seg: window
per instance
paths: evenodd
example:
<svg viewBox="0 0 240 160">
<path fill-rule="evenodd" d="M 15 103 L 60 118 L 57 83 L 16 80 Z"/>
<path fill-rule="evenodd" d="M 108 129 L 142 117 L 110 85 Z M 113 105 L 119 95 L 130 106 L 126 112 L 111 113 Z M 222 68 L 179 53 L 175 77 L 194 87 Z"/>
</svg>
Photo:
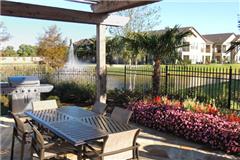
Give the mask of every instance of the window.
<svg viewBox="0 0 240 160">
<path fill-rule="evenodd" d="M 217 53 L 221 53 L 221 45 L 216 45 L 216 51 Z"/>
<path fill-rule="evenodd" d="M 226 50 L 226 45 L 225 46 L 224 44 L 222 49 L 224 53 Z"/>
<path fill-rule="evenodd" d="M 187 52 L 191 51 L 190 50 L 190 46 L 189 48 L 190 44 L 189 42 L 183 42 L 184 48 L 183 46 L 182 51 Z"/>
<path fill-rule="evenodd" d="M 183 58 L 183 60 L 189 60 L 189 55 L 184 55 Z"/>
<path fill-rule="evenodd" d="M 206 53 L 210 53 L 211 47 L 210 45 L 206 45 Z"/>
</svg>

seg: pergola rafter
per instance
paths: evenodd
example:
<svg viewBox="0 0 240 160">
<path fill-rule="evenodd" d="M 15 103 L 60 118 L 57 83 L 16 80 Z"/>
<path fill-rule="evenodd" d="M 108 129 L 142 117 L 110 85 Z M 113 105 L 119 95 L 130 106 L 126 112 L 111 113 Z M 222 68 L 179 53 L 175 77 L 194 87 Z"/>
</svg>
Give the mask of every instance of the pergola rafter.
<svg viewBox="0 0 240 160">
<path fill-rule="evenodd" d="M 103 0 L 96 4 L 92 4 L 91 7 L 94 13 L 108 13 L 115 12 L 119 11 L 136 7 L 149 4 L 160 1 L 161 0 L 113 0 L 115 1 L 107 0 Z"/>
<path fill-rule="evenodd" d="M 129 18 L 127 17 L 118 16 L 106 14 L 101 14 L 89 12 L 80 11 L 68 9 L 59 8 L 55 7 L 44 6 L 31 4 L 15 2 L 6 1 L 2 1 L 1 4 L 1 15 L 7 16 L 11 16 L 29 18 L 51 20 L 70 22 L 82 23 L 91 24 L 99 24 L 113 26 L 124 26 L 129 20 Z"/>
<path fill-rule="evenodd" d="M 96 4 L 100 2 L 100 0 L 67 0 L 65 1 L 75 2 L 87 4 Z"/>
</svg>

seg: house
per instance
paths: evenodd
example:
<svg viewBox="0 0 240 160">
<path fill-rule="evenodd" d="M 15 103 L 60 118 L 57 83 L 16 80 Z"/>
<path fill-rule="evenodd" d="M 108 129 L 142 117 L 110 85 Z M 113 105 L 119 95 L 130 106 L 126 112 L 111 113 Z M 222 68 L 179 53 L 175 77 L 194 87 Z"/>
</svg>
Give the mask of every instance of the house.
<svg viewBox="0 0 240 160">
<path fill-rule="evenodd" d="M 213 60 L 217 61 L 215 62 L 226 63 L 231 62 L 231 53 L 227 52 L 226 53 L 227 49 L 231 46 L 231 43 L 237 40 L 237 35 L 236 37 L 235 33 L 222 33 L 218 34 L 211 34 L 203 35 L 204 38 L 213 44 L 212 46 L 213 52 L 212 51 L 213 56 Z M 236 55 L 235 57 L 232 58 L 236 58 Z"/>
<path fill-rule="evenodd" d="M 179 28 L 180 32 L 191 31 L 192 34 L 184 38 L 184 44 L 187 44 L 188 46 L 181 48 L 180 51 L 181 58 L 185 61 L 189 60 L 190 62 L 191 60 L 191 64 L 209 63 L 211 62 L 212 54 L 212 43 L 204 38 L 194 27 L 185 27 L 183 28 Z"/>
<path fill-rule="evenodd" d="M 191 31 L 192 34 L 184 38 L 184 42 L 182 42 L 188 46 L 182 47 L 184 48 L 179 49 L 179 53 L 181 58 L 184 62 L 193 64 L 206 63 L 210 63 L 212 58 L 212 42 L 211 42 L 206 39 L 193 27 L 183 27 L 179 28 L 180 33 L 181 32 Z M 163 34 L 162 33 L 166 32 L 166 29 L 162 30 L 154 31 L 152 32 L 157 33 Z"/>
<path fill-rule="evenodd" d="M 212 34 L 202 35 L 193 27 L 183 27 L 179 28 L 179 32 L 191 31 L 192 34 L 184 38 L 183 43 L 187 45 L 179 50 L 179 54 L 182 60 L 187 63 L 194 64 L 207 64 L 212 62 L 225 63 L 233 62 L 232 60 L 237 63 L 240 63 L 240 50 L 239 46 L 234 52 L 226 52 L 230 47 L 232 43 L 233 42 L 240 41 L 240 35 L 237 35 L 233 33 L 226 33 Z M 92 42 L 91 43 L 91 39 L 84 39 L 74 43 L 76 47 L 77 46 L 81 44 L 85 44 L 91 46 Z M 152 61 L 152 57 L 148 55 L 147 55 L 143 58 L 142 63 L 151 63 Z M 156 34 L 162 34 L 166 32 L 168 28 L 160 30 L 152 31 L 151 32 L 151 33 Z M 121 57 L 115 57 L 115 62 L 121 61 Z"/>
</svg>

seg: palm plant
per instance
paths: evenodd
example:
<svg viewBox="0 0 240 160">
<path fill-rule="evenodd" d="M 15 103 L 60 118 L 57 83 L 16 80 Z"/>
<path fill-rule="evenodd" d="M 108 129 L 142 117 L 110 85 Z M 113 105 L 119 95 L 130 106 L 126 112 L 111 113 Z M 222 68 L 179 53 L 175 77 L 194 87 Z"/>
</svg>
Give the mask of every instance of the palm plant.
<svg viewBox="0 0 240 160">
<path fill-rule="evenodd" d="M 106 43 L 106 48 L 107 58 L 107 62 L 109 62 L 111 64 L 113 60 L 113 57 L 122 55 L 123 54 L 123 50 L 124 46 L 123 39 L 121 36 L 116 36 L 112 38 L 107 38 Z"/>
<path fill-rule="evenodd" d="M 166 62 L 171 63 L 175 63 L 176 60 L 180 58 L 178 50 L 180 48 L 186 46 L 186 43 L 184 46 L 183 41 L 185 37 L 191 34 L 191 32 L 189 31 L 180 32 L 178 26 L 173 27 L 175 28 L 170 28 L 165 32 L 161 34 L 157 34 L 149 33 L 144 36 L 143 36 L 141 41 L 144 41 L 143 46 L 143 47 L 148 54 L 153 55 L 154 59 L 152 82 L 152 95 L 154 96 L 158 95 L 159 90 L 160 86 L 160 64 Z"/>
<path fill-rule="evenodd" d="M 129 32 L 126 37 L 123 37 L 123 39 L 125 43 L 127 50 L 129 50 L 131 55 L 131 59 L 135 61 L 135 65 L 137 65 L 137 61 L 138 57 L 142 54 L 143 47 L 142 47 L 144 42 L 143 35 L 144 35 L 143 33 Z"/>
<path fill-rule="evenodd" d="M 234 61 L 235 57 L 239 50 L 240 42 L 240 41 L 234 41 L 236 42 L 231 42 L 231 46 L 229 48 L 226 52 L 226 53 L 230 53 L 231 55 L 231 63 L 232 63 L 236 62 Z"/>
</svg>

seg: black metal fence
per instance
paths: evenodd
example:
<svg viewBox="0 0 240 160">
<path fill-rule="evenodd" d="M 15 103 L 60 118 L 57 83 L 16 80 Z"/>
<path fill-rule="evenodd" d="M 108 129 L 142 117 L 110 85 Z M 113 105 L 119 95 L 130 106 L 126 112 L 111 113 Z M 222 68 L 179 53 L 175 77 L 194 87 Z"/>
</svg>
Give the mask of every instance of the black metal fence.
<svg viewBox="0 0 240 160">
<path fill-rule="evenodd" d="M 178 66 L 162 66 L 160 70 L 160 89 L 159 91 L 160 95 L 167 95 L 174 96 L 180 98 L 196 98 L 201 101 L 215 103 L 216 105 L 233 109 L 240 109 L 240 69 L 224 68 L 215 67 L 217 68 L 210 67 Z M 107 70 L 108 76 L 115 76 L 122 77 L 123 84 L 123 88 L 128 89 L 136 89 L 140 91 L 144 94 L 148 94 L 151 93 L 152 87 L 152 77 L 153 69 L 150 67 L 126 67 L 125 65 L 124 69 Z"/>
<path fill-rule="evenodd" d="M 162 95 L 168 95 L 180 98 L 196 98 L 201 101 L 212 102 L 216 103 L 216 105 L 233 109 L 240 109 L 240 69 L 213 67 L 209 67 L 205 66 L 201 67 L 197 66 L 161 66 L 160 73 L 160 88 L 159 93 Z M 116 88 L 120 88 L 133 90 L 137 90 L 142 93 L 143 96 L 151 93 L 152 87 L 152 76 L 153 70 L 151 66 L 141 66 L 133 67 L 127 66 L 121 67 L 107 67 L 107 89 L 110 90 Z M 66 71 L 60 70 L 52 72 L 45 68 L 38 67 L 36 68 L 8 68 L 4 70 L 1 70 L 1 81 L 6 81 L 8 76 L 21 75 L 35 75 L 44 80 L 51 79 L 51 82 L 55 83 L 63 81 L 77 81 L 80 83 L 86 83 L 95 84 L 95 67 L 89 67 L 78 69 L 71 69 Z"/>
</svg>

